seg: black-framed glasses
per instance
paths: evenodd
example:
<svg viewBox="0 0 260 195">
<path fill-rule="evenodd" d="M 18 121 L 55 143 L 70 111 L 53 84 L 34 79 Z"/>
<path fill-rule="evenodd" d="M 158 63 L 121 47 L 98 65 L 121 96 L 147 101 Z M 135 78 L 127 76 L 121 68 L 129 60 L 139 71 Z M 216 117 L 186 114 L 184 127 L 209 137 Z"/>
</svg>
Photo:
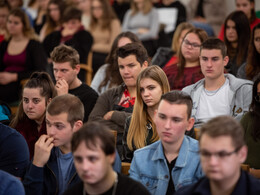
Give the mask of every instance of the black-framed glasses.
<svg viewBox="0 0 260 195">
<path fill-rule="evenodd" d="M 192 43 L 190 42 L 186 39 L 184 39 L 183 42 L 186 46 L 191 46 L 193 48 L 198 48 L 202 45 L 196 43 Z"/>
<path fill-rule="evenodd" d="M 257 102 L 260 102 L 260 93 L 256 93 L 258 94 L 254 97 Z"/>
<path fill-rule="evenodd" d="M 218 159 L 224 159 L 232 155 L 233 154 L 237 153 L 241 147 L 239 147 L 234 150 L 235 151 L 230 152 L 224 151 L 216 152 L 212 153 L 207 151 L 208 150 L 200 150 L 199 152 L 200 156 L 206 159 L 210 159 L 213 155 L 214 156 Z"/>
</svg>

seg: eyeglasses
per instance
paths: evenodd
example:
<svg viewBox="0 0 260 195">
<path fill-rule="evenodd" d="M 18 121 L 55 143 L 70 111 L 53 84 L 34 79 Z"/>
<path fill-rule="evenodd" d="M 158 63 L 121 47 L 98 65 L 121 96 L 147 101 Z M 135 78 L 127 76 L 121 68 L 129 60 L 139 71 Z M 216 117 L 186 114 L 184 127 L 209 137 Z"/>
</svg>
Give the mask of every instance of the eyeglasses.
<svg viewBox="0 0 260 195">
<path fill-rule="evenodd" d="M 237 153 L 241 147 L 236 148 L 234 151 L 231 152 L 223 151 L 213 153 L 207 152 L 209 151 L 203 150 L 199 151 L 199 155 L 200 154 L 202 158 L 206 159 L 210 159 L 212 155 L 213 156 L 214 156 L 218 159 L 224 159 L 232 155 L 233 154 Z"/>
<path fill-rule="evenodd" d="M 257 93 L 256 97 L 255 95 L 255 100 L 258 102 L 260 102 L 260 93 Z"/>
<path fill-rule="evenodd" d="M 193 48 L 198 48 L 202 45 L 196 43 L 192 43 L 185 39 L 184 41 L 183 39 L 183 43 L 184 43 L 186 47 L 191 46 Z"/>
</svg>

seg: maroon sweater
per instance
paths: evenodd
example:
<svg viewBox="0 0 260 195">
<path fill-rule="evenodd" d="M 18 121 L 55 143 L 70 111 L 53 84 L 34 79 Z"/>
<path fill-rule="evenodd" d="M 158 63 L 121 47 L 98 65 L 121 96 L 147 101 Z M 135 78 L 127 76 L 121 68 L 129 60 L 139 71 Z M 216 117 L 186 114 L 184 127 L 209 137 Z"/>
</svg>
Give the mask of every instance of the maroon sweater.
<svg viewBox="0 0 260 195">
<path fill-rule="evenodd" d="M 25 121 L 18 123 L 18 124 L 15 129 L 23 135 L 28 145 L 30 154 L 30 159 L 33 157 L 34 153 L 34 146 L 39 137 L 43 134 L 47 134 L 46 129 L 46 123 L 44 118 L 40 131 L 38 131 L 37 127 L 37 123 L 33 120 L 32 120 L 27 117 L 26 117 Z"/>
<path fill-rule="evenodd" d="M 165 67 L 163 69 L 168 79 L 170 86 L 171 90 L 181 90 L 185 87 L 187 86 L 195 83 L 201 79 L 204 78 L 204 75 L 202 74 L 200 66 L 192 67 L 185 67 L 184 70 L 183 75 L 177 80 L 178 69 L 177 64 L 173 64 L 173 65 Z"/>
</svg>

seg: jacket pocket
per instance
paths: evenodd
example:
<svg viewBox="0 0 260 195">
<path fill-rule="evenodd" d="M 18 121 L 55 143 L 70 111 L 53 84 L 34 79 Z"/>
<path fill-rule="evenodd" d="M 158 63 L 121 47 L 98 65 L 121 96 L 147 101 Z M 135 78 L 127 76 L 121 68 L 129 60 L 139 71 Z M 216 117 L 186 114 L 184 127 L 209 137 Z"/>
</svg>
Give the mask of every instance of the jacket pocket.
<svg viewBox="0 0 260 195">
<path fill-rule="evenodd" d="M 158 181 L 160 181 L 156 178 L 151 177 L 147 176 L 143 176 L 145 175 L 141 176 L 141 183 L 148 189 L 151 194 L 154 194 L 158 186 Z"/>
</svg>

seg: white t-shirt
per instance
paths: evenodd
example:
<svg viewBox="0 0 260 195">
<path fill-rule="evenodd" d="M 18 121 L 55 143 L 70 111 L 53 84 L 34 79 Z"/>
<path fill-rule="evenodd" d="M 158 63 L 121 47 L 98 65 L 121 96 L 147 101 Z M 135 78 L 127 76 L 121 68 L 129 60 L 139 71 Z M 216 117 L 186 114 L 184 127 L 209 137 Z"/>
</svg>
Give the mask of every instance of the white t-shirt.
<svg viewBox="0 0 260 195">
<path fill-rule="evenodd" d="M 209 91 L 204 88 L 203 89 L 201 94 L 197 111 L 196 116 L 197 121 L 195 121 L 199 123 L 202 122 L 202 123 L 206 122 L 212 118 L 222 115 L 230 115 L 230 111 L 229 92 L 230 92 L 229 81 L 230 80 L 226 79 L 225 83 L 218 89 L 214 91 Z"/>
</svg>

